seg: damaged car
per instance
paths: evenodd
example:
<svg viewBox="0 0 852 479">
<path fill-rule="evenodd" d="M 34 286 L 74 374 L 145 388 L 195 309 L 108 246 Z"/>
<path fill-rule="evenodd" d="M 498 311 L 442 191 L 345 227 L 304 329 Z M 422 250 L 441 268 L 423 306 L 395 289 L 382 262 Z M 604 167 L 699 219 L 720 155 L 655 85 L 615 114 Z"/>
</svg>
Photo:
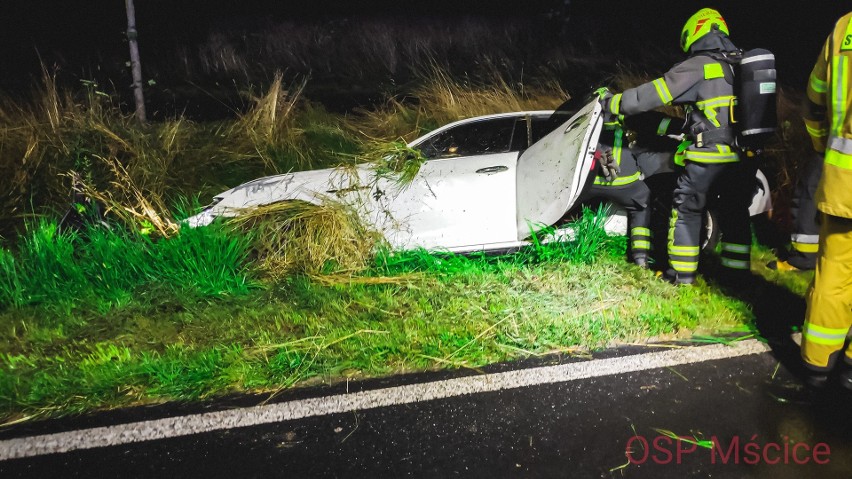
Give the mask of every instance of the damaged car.
<svg viewBox="0 0 852 479">
<path fill-rule="evenodd" d="M 592 101 L 576 111 L 554 110 L 514 112 L 469 118 L 445 125 L 409 143 L 407 147 L 418 150 L 424 160 L 413 178 L 403 183 L 378 172 L 374 164 L 365 163 L 348 170 L 337 168 L 297 172 L 259 178 L 218 194 L 210 205 L 185 221 L 194 228 L 208 224 L 218 217 L 234 217 L 251 208 L 286 201 L 300 200 L 318 204 L 324 201 L 337 201 L 353 207 L 365 222 L 383 234 L 392 249 L 401 250 L 421 248 L 460 253 L 479 251 L 507 251 L 530 244 L 533 233 L 546 228 L 555 228 L 555 238 L 571 237 L 569 219 L 579 206 L 576 202 L 589 176 L 602 126 L 602 112 L 598 102 Z M 626 212 L 612 206 L 604 228 L 611 234 L 626 234 Z M 757 187 L 752 215 L 768 209 L 768 188 L 763 177 L 762 189 Z M 716 227 L 708 213 L 706 237 L 712 240 Z"/>
</svg>

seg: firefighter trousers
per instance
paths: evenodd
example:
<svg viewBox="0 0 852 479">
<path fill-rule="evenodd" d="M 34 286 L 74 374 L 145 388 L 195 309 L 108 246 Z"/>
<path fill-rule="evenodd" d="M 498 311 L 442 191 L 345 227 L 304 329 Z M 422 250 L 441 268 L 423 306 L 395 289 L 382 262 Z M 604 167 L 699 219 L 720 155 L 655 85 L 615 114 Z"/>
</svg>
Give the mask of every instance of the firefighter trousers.
<svg viewBox="0 0 852 479">
<path fill-rule="evenodd" d="M 722 163 L 699 163 L 687 160 L 679 176 L 673 197 L 673 206 L 668 239 L 669 264 L 679 282 L 691 282 L 698 270 L 700 248 L 702 219 L 705 209 L 711 205 L 718 213 L 719 228 L 722 234 L 721 249 L 721 263 L 724 271 L 732 273 L 749 273 L 750 267 L 751 229 L 748 209 L 754 192 L 755 167 L 752 162 Z"/>
<path fill-rule="evenodd" d="M 815 152 L 812 157 L 808 159 L 794 188 L 790 211 L 791 217 L 792 229 L 790 238 L 791 246 L 787 262 L 798 269 L 809 270 L 815 269 L 820 228 L 817 222 L 818 213 L 814 197 L 822 172 L 823 159 L 821 154 Z"/>
<path fill-rule="evenodd" d="M 801 353 L 806 365 L 816 371 L 826 371 L 832 368 L 840 352 L 843 348 L 852 323 L 852 219 L 837 217 L 823 214 L 819 242 L 819 250 L 815 276 L 807 295 L 807 311 L 802 336 Z M 847 346 L 845 354 L 846 362 L 852 366 L 852 351 Z"/>
<path fill-rule="evenodd" d="M 650 229 L 651 211 L 649 205 L 651 193 L 644 181 L 638 180 L 625 185 L 617 186 L 597 185 L 593 184 L 587 187 L 578 199 L 578 203 L 586 202 L 594 198 L 602 198 L 610 201 L 622 207 L 627 211 L 628 217 L 629 255 L 631 261 L 635 262 L 642 259 L 646 259 L 651 248 L 651 233 Z"/>
</svg>

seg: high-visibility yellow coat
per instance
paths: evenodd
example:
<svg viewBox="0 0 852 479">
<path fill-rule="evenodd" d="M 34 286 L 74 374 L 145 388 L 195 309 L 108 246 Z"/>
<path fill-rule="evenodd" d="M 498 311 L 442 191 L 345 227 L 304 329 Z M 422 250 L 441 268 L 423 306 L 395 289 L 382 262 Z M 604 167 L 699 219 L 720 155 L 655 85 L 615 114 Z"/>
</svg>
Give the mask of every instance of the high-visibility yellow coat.
<svg viewBox="0 0 852 479">
<path fill-rule="evenodd" d="M 818 258 L 815 278 L 808 294 L 808 309 L 803 329 L 801 354 L 806 366 L 817 371 L 826 371 L 832 368 L 844 345 L 852 323 L 852 113 L 852 11 L 839 20 L 830 34 L 812 71 L 807 90 L 808 106 L 805 118 L 807 128 L 817 151 L 825 151 L 823 174 L 816 193 L 817 208 L 824 213 L 820 233 Z M 852 346 L 845 349 L 845 361 L 852 366 Z"/>
<path fill-rule="evenodd" d="M 808 107 L 805 114 L 805 123 L 817 152 L 825 152 L 825 164 L 822 178 L 816 194 L 817 207 L 820 211 L 833 216 L 852 218 L 852 11 L 841 18 L 827 39 L 810 76 L 807 91 Z"/>
</svg>

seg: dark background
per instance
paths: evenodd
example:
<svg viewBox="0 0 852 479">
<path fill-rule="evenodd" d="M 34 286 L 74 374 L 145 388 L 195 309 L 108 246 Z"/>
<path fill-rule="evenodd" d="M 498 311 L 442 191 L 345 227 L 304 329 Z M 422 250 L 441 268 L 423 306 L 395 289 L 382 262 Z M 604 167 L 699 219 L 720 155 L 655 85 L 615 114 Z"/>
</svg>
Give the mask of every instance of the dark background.
<svg viewBox="0 0 852 479">
<path fill-rule="evenodd" d="M 355 26 L 367 23 L 393 28 L 401 44 L 418 35 L 440 36 L 452 31 L 457 36 L 445 41 L 444 54 L 456 74 L 468 74 L 472 59 L 491 55 L 489 48 L 502 49 L 496 57 L 510 59 L 499 63 L 514 77 L 552 76 L 572 91 L 604 82 L 618 64 L 655 76 L 683 57 L 676 44 L 684 21 L 702 6 L 717 8 L 728 21 L 733 41 L 742 48 L 766 47 L 776 53 L 780 84 L 803 90 L 809 70 L 834 21 L 852 7 L 844 2 L 717 1 L 709 4 L 679 0 L 530 1 L 484 0 L 309 0 L 305 1 L 135 0 L 144 78 L 152 81 L 148 101 L 167 110 L 185 109 L 205 100 L 189 92 L 200 87 L 209 92 L 222 83 L 261 84 L 278 68 L 290 76 L 310 75 L 308 96 L 351 107 L 348 97 L 369 101 L 378 92 L 411 79 L 404 66 L 384 71 L 352 68 L 353 48 L 345 34 Z M 24 94 L 39 81 L 42 63 L 70 86 L 86 78 L 110 85 L 116 94 L 128 96 L 129 74 L 124 1 L 116 0 L 3 0 L 0 10 L 0 90 L 12 96 Z M 283 53 L 256 48 L 285 22 L 291 35 L 301 35 L 299 27 L 310 26 L 330 38 L 340 37 L 343 44 L 310 52 L 310 61 L 290 65 L 281 60 Z M 241 47 L 246 63 L 243 74 L 205 69 L 196 52 L 216 50 L 218 44 L 210 40 L 218 35 Z M 463 36 L 471 21 L 484 28 L 474 49 Z M 509 48 L 497 41 L 489 45 L 490 31 L 496 38 L 517 37 Z M 418 60 L 400 56 L 403 63 Z M 424 34 L 425 25 L 436 27 Z"/>
</svg>

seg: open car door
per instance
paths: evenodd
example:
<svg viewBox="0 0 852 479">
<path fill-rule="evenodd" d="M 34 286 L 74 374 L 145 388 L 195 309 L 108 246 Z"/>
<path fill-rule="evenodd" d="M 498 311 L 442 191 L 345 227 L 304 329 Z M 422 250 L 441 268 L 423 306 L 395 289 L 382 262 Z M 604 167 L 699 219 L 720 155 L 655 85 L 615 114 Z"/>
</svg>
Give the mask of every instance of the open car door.
<svg viewBox="0 0 852 479">
<path fill-rule="evenodd" d="M 533 232 L 554 224 L 573 207 L 589 175 L 602 125 L 602 113 L 600 104 L 594 100 L 581 109 L 567 121 L 529 147 L 519 158 L 516 170 L 517 223 L 517 240 L 527 239 Z"/>
</svg>

